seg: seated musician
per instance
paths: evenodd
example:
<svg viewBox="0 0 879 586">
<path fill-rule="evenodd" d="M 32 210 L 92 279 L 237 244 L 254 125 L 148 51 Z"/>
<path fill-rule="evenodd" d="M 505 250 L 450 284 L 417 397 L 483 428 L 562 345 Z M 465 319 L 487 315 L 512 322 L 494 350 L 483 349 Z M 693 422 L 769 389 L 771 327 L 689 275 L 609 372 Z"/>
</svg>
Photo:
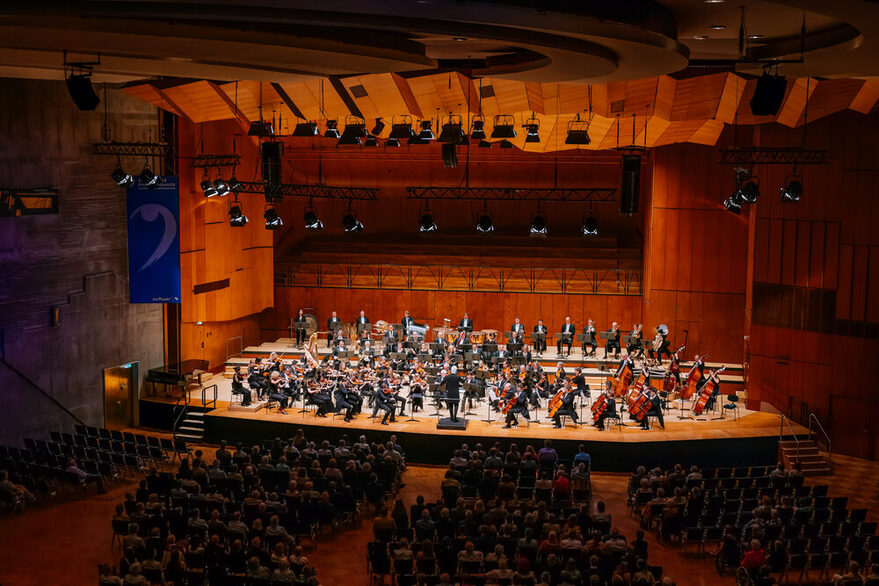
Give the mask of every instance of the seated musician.
<svg viewBox="0 0 879 586">
<path fill-rule="evenodd" d="M 505 429 L 509 429 L 513 425 L 518 426 L 518 420 L 517 415 L 521 415 L 526 419 L 530 420 L 527 393 L 523 384 L 519 384 L 516 389 L 513 396 L 508 395 L 508 401 L 515 399 L 515 403 L 507 410 Z M 514 391 L 510 390 L 511 395 Z"/>
<path fill-rule="evenodd" d="M 339 355 L 347 352 L 347 348 L 346 348 L 344 339 L 340 339 L 337 345 L 333 348 L 332 355 L 337 358 Z"/>
<path fill-rule="evenodd" d="M 539 319 L 537 325 L 534 326 L 533 331 L 534 334 L 544 334 L 542 339 L 535 337 L 533 343 L 534 349 L 537 354 L 541 354 L 546 351 L 546 335 L 548 331 L 542 319 Z"/>
<path fill-rule="evenodd" d="M 574 404 L 576 394 L 575 390 L 570 381 L 565 381 L 564 386 L 564 394 L 562 397 L 562 405 L 556 412 L 553 418 L 555 428 L 562 428 L 561 416 L 566 415 L 576 424 L 578 423 L 578 418 Z"/>
<path fill-rule="evenodd" d="M 376 417 L 379 410 L 385 411 L 381 424 L 388 425 L 389 417 L 391 422 L 395 422 L 396 401 L 392 399 L 390 388 L 385 386 L 377 385 L 374 391 L 373 398 L 373 417 Z"/>
<path fill-rule="evenodd" d="M 410 381 L 410 395 L 409 393 L 410 407 L 413 414 L 418 410 L 423 408 L 424 389 L 420 378 L 415 378 Z"/>
<path fill-rule="evenodd" d="M 627 350 L 629 354 L 635 356 L 637 352 L 637 357 L 642 358 L 644 354 L 642 324 L 635 323 L 631 332 L 627 346 Z"/>
<path fill-rule="evenodd" d="M 282 383 L 279 371 L 276 370 L 271 372 L 267 392 L 269 398 L 279 404 L 279 413 L 286 415 L 286 410 L 289 396 L 282 392 L 280 387 Z"/>
<path fill-rule="evenodd" d="M 589 400 L 589 385 L 587 384 L 581 367 L 576 367 L 574 376 L 570 382 L 574 389 L 574 396 L 580 396 L 587 401 Z"/>
<path fill-rule="evenodd" d="M 583 330 L 583 342 L 582 349 L 585 356 L 595 356 L 595 351 L 597 347 L 596 336 L 597 331 L 593 319 L 590 318 Z"/>
<path fill-rule="evenodd" d="M 341 319 L 337 315 L 336 311 L 333 311 L 330 318 L 328 318 L 327 323 L 327 329 L 332 332 L 336 328 L 340 327 L 342 323 Z"/>
<path fill-rule="evenodd" d="M 361 310 L 357 318 L 355 323 L 357 328 L 358 335 L 360 339 L 364 339 L 368 337 L 369 333 L 366 328 L 361 327 L 370 324 L 369 318 L 366 316 L 365 311 Z"/>
<path fill-rule="evenodd" d="M 258 399 L 261 399 L 268 385 L 268 382 L 263 373 L 261 362 L 259 358 L 251 360 L 248 366 L 248 384 L 252 390 L 256 390 Z"/>
<path fill-rule="evenodd" d="M 464 386 L 465 392 L 463 400 L 469 405 L 468 410 L 473 408 L 473 400 L 482 396 L 484 392 L 484 384 L 482 380 L 475 376 L 471 369 L 468 373 L 464 380 L 465 385 Z"/>
<path fill-rule="evenodd" d="M 557 341 L 557 352 L 560 357 L 562 354 L 562 346 L 567 344 L 567 355 L 570 355 L 574 336 L 576 332 L 575 324 L 571 320 L 571 319 L 568 315 L 560 331 L 561 334 L 568 334 L 559 337 Z"/>
<path fill-rule="evenodd" d="M 409 327 L 414 324 L 414 320 L 411 316 L 409 311 L 405 309 L 403 317 L 401 320 L 402 332 L 403 337 L 408 340 Z"/>
<path fill-rule="evenodd" d="M 655 328 L 656 335 L 653 341 L 653 348 L 650 349 L 648 353 L 651 359 L 657 359 L 660 365 L 662 364 L 662 359 L 663 353 L 671 359 L 670 345 L 671 341 L 667 339 L 669 332 L 659 326 Z"/>
<path fill-rule="evenodd" d="M 241 406 L 246 406 L 250 405 L 252 401 L 252 394 L 250 389 L 244 387 L 243 383 L 244 379 L 242 375 L 240 366 L 236 366 L 233 368 L 232 389 L 233 394 L 242 394 Z"/>
<path fill-rule="evenodd" d="M 334 391 L 335 407 L 336 412 L 345 411 L 345 422 L 350 422 L 353 416 L 354 405 L 348 400 L 351 393 L 344 382 L 340 381 L 335 387 Z"/>
<path fill-rule="evenodd" d="M 621 350 L 620 343 L 620 330 L 617 322 L 613 322 L 607 336 L 607 341 L 605 351 L 605 359 L 607 359 L 612 351 L 614 351 L 614 358 L 619 359 Z"/>
<path fill-rule="evenodd" d="M 371 367 L 374 363 L 375 359 L 375 353 L 371 345 L 371 341 L 367 339 L 363 342 L 363 346 L 360 351 L 359 355 L 360 361 L 363 361 Z"/>
<path fill-rule="evenodd" d="M 500 404 L 501 400 L 508 396 L 511 397 L 514 392 L 514 388 L 511 382 L 505 382 L 501 383 L 500 380 L 498 386 L 493 389 L 489 392 L 489 404 L 496 412 L 500 411 Z"/>
<path fill-rule="evenodd" d="M 607 380 L 605 384 L 605 388 L 604 393 L 607 405 L 603 412 L 595 423 L 596 428 L 600 431 L 604 431 L 604 423 L 607 418 L 617 418 L 618 416 L 616 409 L 614 396 L 613 385 L 611 381 Z"/>
<path fill-rule="evenodd" d="M 662 400 L 655 388 L 649 386 L 649 378 L 645 385 L 647 388 L 648 400 L 651 404 L 648 411 L 645 414 L 641 420 L 641 430 L 649 430 L 649 425 L 648 416 L 656 416 L 661 427 L 664 431 L 664 421 L 661 407 L 662 405 Z"/>
<path fill-rule="evenodd" d="M 716 399 L 720 394 L 720 380 L 719 375 L 716 370 L 711 370 L 707 375 L 703 375 L 704 378 L 701 380 L 695 397 L 699 397 L 703 388 L 709 381 L 713 381 L 715 385 L 711 396 L 706 404 L 705 409 L 712 412 L 715 409 Z"/>
<path fill-rule="evenodd" d="M 556 373 L 555 379 L 557 385 L 560 385 L 567 375 L 562 362 L 561 361 L 557 363 L 556 368 L 557 368 Z"/>
<path fill-rule="evenodd" d="M 521 324 L 520 319 L 517 315 L 514 321 L 510 328 L 511 335 L 510 342 L 522 343 L 525 329 L 523 324 Z"/>
<path fill-rule="evenodd" d="M 332 398 L 325 387 L 316 382 L 313 382 L 306 391 L 308 396 L 305 404 L 312 404 L 317 405 L 316 417 L 326 417 L 326 415 L 332 408 Z"/>
<path fill-rule="evenodd" d="M 631 356 L 627 352 L 623 352 L 618 368 L 615 375 L 618 379 L 622 373 L 625 366 L 628 366 L 631 371 L 634 372 L 635 364 Z M 618 355 L 617 358 L 621 358 Z"/>
<path fill-rule="evenodd" d="M 540 407 L 540 399 L 547 399 L 551 396 L 550 389 L 550 385 L 546 373 L 541 370 L 537 374 L 537 381 L 532 385 L 531 402 L 533 406 Z"/>
</svg>

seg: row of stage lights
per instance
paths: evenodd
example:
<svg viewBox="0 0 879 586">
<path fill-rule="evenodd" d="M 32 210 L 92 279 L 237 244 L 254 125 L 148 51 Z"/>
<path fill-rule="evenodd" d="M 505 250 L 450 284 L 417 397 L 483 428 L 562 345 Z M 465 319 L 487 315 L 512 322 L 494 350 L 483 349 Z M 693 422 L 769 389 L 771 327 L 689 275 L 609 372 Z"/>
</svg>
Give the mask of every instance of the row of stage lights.
<svg viewBox="0 0 879 586">
<path fill-rule="evenodd" d="M 513 148 L 513 143 L 508 140 L 518 136 L 513 115 L 504 114 L 494 116 L 491 134 L 486 133 L 484 117 L 477 115 L 471 122 L 468 136 L 462 116 L 453 114 L 440 118 L 441 126 L 439 137 L 433 131 L 433 121 L 428 119 L 419 121 L 419 129 L 416 133 L 414 120 L 409 114 L 393 118 L 389 136 L 385 142 L 385 147 L 400 147 L 405 140 L 408 145 L 419 145 L 434 142 L 467 145 L 472 141 L 479 140 L 479 147 L 490 148 L 493 143 L 487 139 L 500 139 L 499 148 Z M 338 119 L 326 119 L 323 137 L 337 140 L 339 146 L 354 146 L 377 147 L 379 136 L 387 126 L 382 118 L 376 118 L 376 123 L 369 132 L 362 118 L 348 116 L 343 129 L 339 130 Z M 588 132 L 589 121 L 580 119 L 579 114 L 568 125 L 565 144 L 586 146 L 591 142 Z M 540 143 L 540 121 L 534 113 L 522 124 L 526 143 Z M 294 129 L 292 137 L 310 137 L 321 136 L 317 121 L 299 122 Z"/>
<path fill-rule="evenodd" d="M 735 188 L 732 195 L 724 199 L 723 204 L 726 209 L 735 214 L 740 214 L 744 206 L 756 203 L 760 196 L 759 179 L 752 174 L 751 170 L 739 167 L 735 172 Z M 794 203 L 799 201 L 803 192 L 802 176 L 794 174 L 786 177 L 784 185 L 780 189 L 780 197 L 783 202 Z"/>
</svg>

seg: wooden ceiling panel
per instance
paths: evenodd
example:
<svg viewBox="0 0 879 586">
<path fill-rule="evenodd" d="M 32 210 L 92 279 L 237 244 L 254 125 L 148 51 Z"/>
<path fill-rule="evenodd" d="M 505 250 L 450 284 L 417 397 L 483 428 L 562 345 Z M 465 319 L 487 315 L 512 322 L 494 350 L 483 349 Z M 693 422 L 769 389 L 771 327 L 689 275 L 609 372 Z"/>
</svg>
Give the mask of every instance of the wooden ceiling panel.
<svg viewBox="0 0 879 586">
<path fill-rule="evenodd" d="M 445 106 L 437 92 L 435 83 L 432 76 L 425 76 L 421 77 L 414 77 L 407 80 L 421 112 L 423 118 L 433 118 L 437 113 L 445 111 Z"/>
<path fill-rule="evenodd" d="M 340 79 L 341 82 L 347 90 L 351 98 L 363 115 L 365 120 L 370 129 L 375 118 L 383 116 L 381 107 L 375 96 L 371 93 L 367 87 L 367 79 L 372 76 L 364 75 L 366 76 L 354 76 Z M 351 89 L 358 86 L 362 87 L 366 94 L 360 97 Z"/>
<path fill-rule="evenodd" d="M 651 116 L 642 130 L 638 135 L 635 142 L 636 145 L 642 145 L 646 144 L 648 147 L 653 146 L 656 142 L 671 124 L 668 119 L 657 116 Z"/>
<path fill-rule="evenodd" d="M 164 90 L 165 94 L 185 112 L 193 122 L 206 122 L 233 118 L 233 114 L 226 102 L 206 80 L 193 83 L 172 87 Z"/>
<path fill-rule="evenodd" d="M 438 117 L 446 115 L 450 113 L 457 114 L 465 113 L 467 108 L 466 103 L 467 96 L 464 92 L 456 73 L 452 72 L 448 73 L 440 74 L 430 76 L 442 109 L 434 114 Z"/>
<path fill-rule="evenodd" d="M 610 108 L 608 115 L 622 114 L 624 116 L 634 114 L 641 116 L 653 111 L 657 92 L 658 77 L 611 83 L 607 84 L 607 99 Z"/>
<path fill-rule="evenodd" d="M 675 98 L 677 85 L 677 81 L 668 76 L 662 76 L 657 79 L 656 95 L 653 109 L 652 116 L 670 120 Z"/>
<path fill-rule="evenodd" d="M 643 135 L 644 129 L 647 123 L 648 117 L 643 115 L 624 115 L 614 117 L 611 127 L 598 148 L 603 149 L 607 149 L 614 148 L 618 146 L 643 146 Z M 641 142 L 637 141 L 639 136 L 641 137 Z"/>
<path fill-rule="evenodd" d="M 876 104 L 879 99 L 879 78 L 867 78 L 864 82 L 860 89 L 848 107 L 853 110 L 865 114 L 869 112 Z"/>
<path fill-rule="evenodd" d="M 491 79 L 491 84 L 494 89 L 495 95 L 500 113 L 505 114 L 513 114 L 519 112 L 530 111 L 528 98 L 524 83 L 511 80 L 501 79 Z"/>
<path fill-rule="evenodd" d="M 263 120 L 272 120 L 273 116 L 282 119 L 285 126 L 292 122 L 295 117 L 269 82 L 241 81 L 224 84 L 219 86 L 233 106 L 237 103 L 237 107 L 245 118 L 251 121 L 260 119 L 260 108 Z"/>
<path fill-rule="evenodd" d="M 552 115 L 560 115 L 582 113 L 588 110 L 589 100 L 589 93 L 586 85 L 550 83 L 552 84 L 543 84 L 544 105 L 546 113 Z M 594 91 L 593 93 L 593 105 L 594 103 Z"/>
<path fill-rule="evenodd" d="M 864 84 L 864 80 L 856 79 L 830 79 L 828 80 L 812 81 L 812 85 L 818 85 L 810 95 L 807 111 L 805 109 L 797 122 L 798 127 L 804 123 L 807 115 L 810 122 L 845 109 L 851 104 Z"/>
<path fill-rule="evenodd" d="M 803 78 L 795 80 L 777 116 L 777 122 L 791 127 L 796 125 L 805 108 L 806 104 L 818 86 L 817 80 Z"/>
<path fill-rule="evenodd" d="M 694 133 L 700 129 L 705 121 L 672 121 L 665 130 L 653 144 L 653 146 L 659 146 L 671 144 L 679 142 L 687 142 Z"/>
<path fill-rule="evenodd" d="M 716 119 L 709 119 L 704 122 L 700 128 L 689 137 L 688 142 L 707 145 L 715 145 L 724 127 L 724 122 Z"/>
<path fill-rule="evenodd" d="M 721 73 L 690 78 L 678 81 L 675 94 L 670 120 L 675 121 L 681 120 L 704 119 L 714 118 L 726 83 L 727 74 Z"/>
<path fill-rule="evenodd" d="M 744 79 L 737 75 L 729 73 L 727 74 L 723 90 L 719 102 L 715 118 L 729 124 L 735 120 L 737 108 L 742 98 L 745 89 L 746 83 Z"/>
<path fill-rule="evenodd" d="M 541 84 L 530 82 L 525 82 L 525 88 L 528 104 L 528 108 L 537 113 L 538 114 L 545 114 L 543 95 Z"/>
</svg>

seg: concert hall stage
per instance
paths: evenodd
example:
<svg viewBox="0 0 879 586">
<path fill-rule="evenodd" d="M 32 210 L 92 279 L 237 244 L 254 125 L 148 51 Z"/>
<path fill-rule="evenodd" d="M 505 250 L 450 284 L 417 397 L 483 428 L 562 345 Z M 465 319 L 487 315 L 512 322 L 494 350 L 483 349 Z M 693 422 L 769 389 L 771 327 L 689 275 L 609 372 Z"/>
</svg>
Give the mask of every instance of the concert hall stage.
<svg viewBox="0 0 879 586">
<path fill-rule="evenodd" d="M 599 431 L 591 426 L 575 427 L 569 423 L 564 429 L 555 429 L 548 423 L 527 425 L 522 421 L 518 428 L 504 429 L 502 421 L 483 422 L 484 408 L 479 416 L 469 417 L 466 431 L 436 430 L 437 418 L 419 412 L 414 423 L 398 417 L 397 422 L 383 427 L 378 419 L 370 419 L 368 413 L 362 413 L 352 422 L 346 423 L 339 417 L 318 418 L 312 413 L 299 413 L 299 404 L 288 409 L 288 415 L 260 410 L 253 412 L 230 410 L 228 402 L 218 401 L 216 408 L 207 411 L 204 416 L 204 441 L 214 443 L 224 439 L 230 442 L 257 442 L 279 437 L 286 438 L 302 427 L 310 440 L 347 438 L 352 441 L 365 434 L 370 441 L 386 438 L 393 433 L 405 448 L 409 462 L 428 464 L 446 464 L 455 448 L 463 442 L 473 445 L 480 442 L 487 447 L 498 441 L 505 446 L 515 441 L 521 451 L 529 443 L 539 448 L 545 439 L 551 439 L 562 457 L 571 457 L 581 442 L 592 456 L 594 470 L 628 472 L 638 465 L 667 466 L 675 463 L 730 466 L 762 464 L 773 464 L 778 458 L 777 442 L 781 433 L 779 415 L 742 410 L 739 419 L 678 420 L 678 410 L 671 410 L 666 416 L 666 429 L 641 430 L 629 421 L 625 427 L 612 426 L 608 431 Z M 167 429 L 172 419 L 174 402 L 157 398 L 141 399 L 141 426 Z M 808 431 L 794 424 L 794 432 L 800 435 Z"/>
</svg>

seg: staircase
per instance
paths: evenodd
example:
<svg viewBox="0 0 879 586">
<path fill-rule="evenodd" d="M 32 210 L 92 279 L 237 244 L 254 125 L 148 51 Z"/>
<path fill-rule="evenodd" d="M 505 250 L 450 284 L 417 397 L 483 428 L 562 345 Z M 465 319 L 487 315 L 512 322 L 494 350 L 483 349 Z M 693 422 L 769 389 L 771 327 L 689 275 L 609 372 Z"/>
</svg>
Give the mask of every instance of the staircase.
<svg viewBox="0 0 879 586">
<path fill-rule="evenodd" d="M 204 436 L 204 419 L 205 411 L 202 407 L 192 406 L 184 406 L 184 411 L 180 416 L 174 429 L 174 435 L 175 439 L 183 439 L 190 442 L 203 440 Z"/>
<path fill-rule="evenodd" d="M 818 448 L 816 441 L 810 438 L 797 440 L 780 440 L 778 443 L 780 460 L 784 462 L 786 469 L 790 469 L 797 460 L 797 446 L 799 446 L 799 459 L 802 471 L 807 476 L 828 475 L 832 473 L 829 463 L 821 453 Z"/>
</svg>

